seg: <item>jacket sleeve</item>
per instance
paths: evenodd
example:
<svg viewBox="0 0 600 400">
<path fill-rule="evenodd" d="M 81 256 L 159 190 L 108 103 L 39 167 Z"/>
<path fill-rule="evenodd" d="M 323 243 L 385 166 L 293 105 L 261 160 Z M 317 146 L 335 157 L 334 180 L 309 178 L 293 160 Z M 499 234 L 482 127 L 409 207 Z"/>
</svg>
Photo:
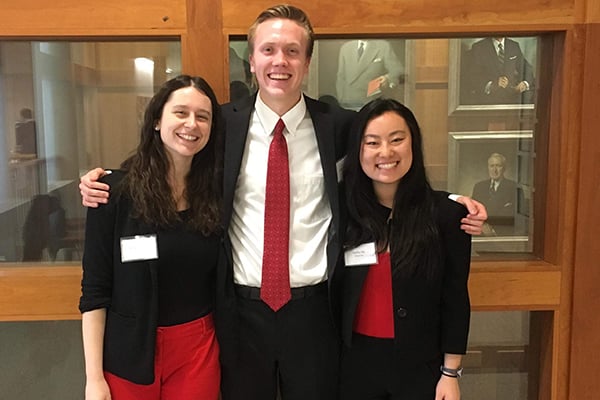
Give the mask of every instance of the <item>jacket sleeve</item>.
<svg viewBox="0 0 600 400">
<path fill-rule="evenodd" d="M 441 201 L 440 214 L 440 232 L 443 242 L 443 253 L 445 258 L 444 275 L 442 285 L 441 312 L 441 349 L 443 353 L 460 354 L 466 353 L 470 319 L 470 302 L 468 290 L 468 279 L 470 268 L 471 244 L 471 236 L 465 233 L 460 227 L 460 221 L 468 211 L 461 205 L 444 197 Z"/>
<path fill-rule="evenodd" d="M 82 263 L 83 267 L 82 292 L 79 304 L 79 309 L 81 313 L 101 308 L 110 308 L 112 294 L 114 259 L 115 228 L 117 219 L 117 213 L 119 200 L 113 195 L 107 205 L 101 205 L 97 208 L 88 208 L 86 222 L 84 252 Z M 113 188 L 118 182 L 118 176 L 102 179 Z"/>
</svg>

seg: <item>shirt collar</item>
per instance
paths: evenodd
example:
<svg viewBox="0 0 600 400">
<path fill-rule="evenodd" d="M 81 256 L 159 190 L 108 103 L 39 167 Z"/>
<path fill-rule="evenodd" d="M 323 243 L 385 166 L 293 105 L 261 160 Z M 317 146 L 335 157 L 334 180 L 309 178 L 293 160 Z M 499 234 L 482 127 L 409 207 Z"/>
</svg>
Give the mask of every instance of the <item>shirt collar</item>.
<svg viewBox="0 0 600 400">
<path fill-rule="evenodd" d="M 499 40 L 495 38 L 493 39 L 496 49 L 498 46 L 498 44 L 502 44 L 504 47 L 504 44 L 505 38 L 502 38 Z"/>
<path fill-rule="evenodd" d="M 262 126 L 265 132 L 269 135 L 271 135 L 279 119 L 280 118 L 284 121 L 287 130 L 291 135 L 295 135 L 298 128 L 305 116 L 307 111 L 304 95 L 301 95 L 299 102 L 283 115 L 280 117 L 266 105 L 262 100 L 259 95 L 256 95 L 255 110 Z"/>
</svg>

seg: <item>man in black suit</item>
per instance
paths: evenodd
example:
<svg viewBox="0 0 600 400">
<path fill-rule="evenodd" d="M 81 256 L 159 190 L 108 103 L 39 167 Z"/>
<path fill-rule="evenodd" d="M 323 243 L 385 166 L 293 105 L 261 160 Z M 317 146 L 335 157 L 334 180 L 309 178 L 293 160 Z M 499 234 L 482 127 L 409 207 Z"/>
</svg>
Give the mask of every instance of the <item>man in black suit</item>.
<svg viewBox="0 0 600 400">
<path fill-rule="evenodd" d="M 341 201 L 339 196 L 343 161 L 346 150 L 346 135 L 355 116 L 354 112 L 311 99 L 302 93 L 301 87 L 308 70 L 313 47 L 314 35 L 309 19 L 303 11 L 293 6 L 279 5 L 263 11 L 250 28 L 248 37 L 251 71 L 255 76 L 259 89 L 256 95 L 223 106 L 226 129 L 225 140 L 223 198 L 225 261 L 218 271 L 216 324 L 221 351 L 223 400 L 274 400 L 279 392 L 283 400 L 330 400 L 336 398 L 340 339 L 336 329 L 339 273 L 335 267 L 341 252 Z M 287 146 L 289 182 L 289 227 L 270 239 L 265 239 L 270 149 L 280 118 L 285 125 L 282 133 Z M 290 298 L 282 305 L 273 308 L 263 297 L 263 260 L 275 242 L 287 244 L 289 252 L 286 258 Z M 85 207 L 107 202 L 106 186 L 93 182 L 105 172 L 98 168 L 82 177 L 81 188 Z M 485 209 L 469 202 L 472 218 L 463 225 L 469 233 L 478 233 L 486 216 Z"/>
<path fill-rule="evenodd" d="M 465 56 L 465 68 L 463 76 L 467 81 L 467 90 L 465 104 L 510 104 L 533 103 L 533 97 L 535 85 L 534 80 L 533 67 L 525 58 L 517 42 L 505 37 L 488 37 L 474 43 Z"/>
<path fill-rule="evenodd" d="M 275 6 L 261 13 L 250 29 L 248 37 L 251 69 L 260 88 L 256 96 L 223 106 L 226 129 L 224 176 L 224 224 L 229 228 L 225 239 L 226 254 L 231 255 L 219 284 L 224 295 L 217 313 L 222 353 L 223 382 L 222 391 L 224 400 L 273 400 L 279 390 L 283 399 L 315 399 L 330 400 L 336 398 L 339 342 L 329 301 L 337 258 L 340 251 L 340 204 L 338 187 L 346 138 L 354 113 L 335 106 L 316 101 L 302 94 L 301 85 L 307 73 L 312 52 L 314 36 L 308 17 L 300 10 L 292 6 Z M 283 133 L 288 148 L 290 201 L 289 244 L 289 283 L 291 287 L 291 300 L 275 310 L 262 299 L 264 277 L 263 260 L 271 244 L 263 234 L 266 230 L 266 207 L 269 148 L 274 128 L 280 118 L 286 124 Z"/>
<path fill-rule="evenodd" d="M 515 208 L 517 192 L 517 186 L 515 181 L 505 178 L 506 164 L 506 157 L 499 153 L 492 153 L 488 159 L 488 169 L 489 179 L 484 180 L 475 184 L 473 190 L 472 197 L 485 205 L 489 215 L 488 224 L 493 229 L 492 233 L 501 234 L 507 234 L 511 233 L 514 226 Z"/>
</svg>

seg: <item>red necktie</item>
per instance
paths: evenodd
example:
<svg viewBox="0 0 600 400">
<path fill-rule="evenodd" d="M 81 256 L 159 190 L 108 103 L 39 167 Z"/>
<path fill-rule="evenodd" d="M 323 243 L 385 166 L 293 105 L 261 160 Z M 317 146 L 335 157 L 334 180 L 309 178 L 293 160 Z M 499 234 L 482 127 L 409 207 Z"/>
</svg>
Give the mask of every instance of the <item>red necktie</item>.
<svg viewBox="0 0 600 400">
<path fill-rule="evenodd" d="M 280 118 L 274 130 L 273 138 L 269 150 L 265 205 L 263 266 L 262 267 L 262 278 L 260 298 L 276 312 L 291 299 L 291 295 L 289 275 L 289 207 L 290 203 L 289 186 L 289 168 L 287 144 L 283 135 L 284 123 Z"/>
</svg>

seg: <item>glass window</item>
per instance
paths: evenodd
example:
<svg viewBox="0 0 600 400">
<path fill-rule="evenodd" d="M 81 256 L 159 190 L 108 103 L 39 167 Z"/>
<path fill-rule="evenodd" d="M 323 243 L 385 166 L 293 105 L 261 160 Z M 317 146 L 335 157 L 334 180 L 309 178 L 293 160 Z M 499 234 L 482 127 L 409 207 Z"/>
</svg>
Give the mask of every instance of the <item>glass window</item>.
<svg viewBox="0 0 600 400">
<path fill-rule="evenodd" d="M 489 215 L 483 235 L 473 238 L 473 256 L 489 259 L 507 257 L 509 253 L 517 253 L 526 259 L 533 255 L 535 172 L 535 157 L 536 139 L 547 134 L 536 129 L 539 88 L 549 91 L 538 78 L 542 36 L 514 37 L 499 36 L 495 37 L 421 39 L 384 38 L 320 39 L 315 44 L 309 74 L 304 84 L 304 92 L 312 97 L 356 110 L 372 99 L 383 96 L 397 99 L 411 108 L 419 121 L 424 136 L 426 163 L 430 182 L 437 189 L 470 196 L 485 204 Z M 230 75 L 232 100 L 249 95 L 256 89 L 249 72 L 247 48 L 245 40 L 230 40 Z"/>
<path fill-rule="evenodd" d="M 460 384 L 462 398 L 469 399 L 504 400 L 502 399 L 523 400 L 537 398 L 540 366 L 540 337 L 539 320 L 543 319 L 542 315 L 548 316 L 549 312 L 529 312 L 525 311 L 509 312 L 500 311 L 498 312 L 476 312 L 472 313 L 467 354 L 463 359 L 464 374 Z"/>
<path fill-rule="evenodd" d="M 32 262 L 77 261 L 81 259 L 85 212 L 80 200 L 77 187 L 80 175 L 92 167 L 116 168 L 137 145 L 140 123 L 145 106 L 157 87 L 167 79 L 181 72 L 180 42 L 16 42 L 0 41 L 0 170 L 0 262 Z"/>
</svg>

